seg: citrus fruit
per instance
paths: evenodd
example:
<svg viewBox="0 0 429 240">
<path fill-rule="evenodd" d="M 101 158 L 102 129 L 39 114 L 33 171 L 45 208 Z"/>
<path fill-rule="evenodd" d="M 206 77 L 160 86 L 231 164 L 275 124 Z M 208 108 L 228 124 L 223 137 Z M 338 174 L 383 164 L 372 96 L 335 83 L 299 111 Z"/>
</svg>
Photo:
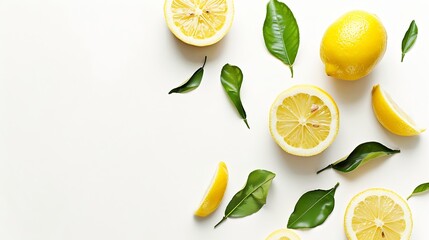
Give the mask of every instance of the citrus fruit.
<svg viewBox="0 0 429 240">
<path fill-rule="evenodd" d="M 345 213 L 344 222 L 345 230 L 348 240 L 402 240 L 409 239 L 411 234 L 413 225 L 411 212 L 407 203 L 404 199 L 394 192 L 389 190 L 378 188 L 373 188 L 364 191 L 354 196 L 348 205 Z"/>
<path fill-rule="evenodd" d="M 209 215 L 216 210 L 220 203 L 224 195 L 227 186 L 228 180 L 228 170 L 226 164 L 223 162 L 219 162 L 216 172 L 207 191 L 204 196 L 198 208 L 194 214 L 200 217 L 204 217 Z"/>
<path fill-rule="evenodd" d="M 382 58 L 385 52 L 387 43 L 387 36 L 386 31 L 383 25 L 375 15 L 362 11 L 350 11 L 342 16 L 331 25 L 329 26 L 324 35 L 321 43 L 320 54 L 322 60 L 325 65 L 325 71 L 327 75 L 338 79 L 347 80 L 356 80 L 368 75 Z"/>
<path fill-rule="evenodd" d="M 310 156 L 315 155 L 321 152 L 331 145 L 338 132 L 339 126 L 339 112 L 336 104 L 330 95 L 323 90 L 315 86 L 309 85 L 298 85 L 281 92 L 270 108 L 269 121 L 269 126 L 271 135 L 277 144 L 285 151 L 291 154 L 299 156 Z"/>
<path fill-rule="evenodd" d="M 265 240 L 300 240 L 300 238 L 294 231 L 287 229 L 280 229 L 271 233 Z"/>
<path fill-rule="evenodd" d="M 206 46 L 214 44 L 222 39 L 228 32 L 233 22 L 234 10 L 233 0 L 165 0 L 164 9 L 164 16 L 167 24 L 171 32 L 180 40 L 188 44 L 196 46 Z"/>
<path fill-rule="evenodd" d="M 372 104 L 375 115 L 378 120 L 382 126 L 391 132 L 398 135 L 403 136 L 411 136 L 418 135 L 426 130 L 416 126 L 415 122 L 397 105 L 387 92 L 381 89 L 381 88 L 378 84 L 373 87 L 372 92 Z"/>
</svg>

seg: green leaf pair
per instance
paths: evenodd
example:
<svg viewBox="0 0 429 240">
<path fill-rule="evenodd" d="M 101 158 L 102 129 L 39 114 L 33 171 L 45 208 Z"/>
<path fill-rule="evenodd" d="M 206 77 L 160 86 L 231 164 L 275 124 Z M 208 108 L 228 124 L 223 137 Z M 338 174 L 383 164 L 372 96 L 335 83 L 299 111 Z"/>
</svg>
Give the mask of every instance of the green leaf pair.
<svg viewBox="0 0 429 240">
<path fill-rule="evenodd" d="M 215 225 L 215 228 L 227 219 L 228 217 L 237 218 L 245 217 L 257 212 L 265 205 L 267 197 L 272 181 L 276 175 L 270 171 L 262 170 L 255 170 L 249 174 L 246 184 L 243 189 L 236 193 L 231 200 L 227 206 L 225 212 L 224 216 L 220 222 Z"/>
<path fill-rule="evenodd" d="M 292 12 L 287 5 L 276 0 L 270 0 L 267 6 L 267 11 L 263 29 L 263 33 L 265 44 L 269 52 L 275 57 L 290 67 L 292 79 L 293 77 L 293 67 L 298 51 L 300 40 L 299 29 L 295 18 Z"/>
<path fill-rule="evenodd" d="M 360 166 L 371 160 L 384 156 L 395 154 L 400 152 L 400 150 L 393 150 L 377 142 L 367 142 L 359 145 L 345 158 L 343 158 L 336 162 L 318 171 L 317 174 L 318 174 L 328 169 L 332 168 L 339 171 L 344 172 L 350 172 L 356 169 Z"/>
<path fill-rule="evenodd" d="M 229 64 L 225 64 L 221 72 L 221 82 L 224 89 L 248 128 L 250 129 L 249 125 L 247 121 L 247 116 L 244 108 L 241 101 L 240 93 L 241 87 L 243 80 L 243 74 L 240 68 Z M 180 86 L 173 89 L 168 94 L 175 93 L 186 93 L 196 89 L 201 83 L 204 72 L 204 68 L 207 60 L 207 56 L 206 55 L 203 65 L 185 82 Z"/>
</svg>

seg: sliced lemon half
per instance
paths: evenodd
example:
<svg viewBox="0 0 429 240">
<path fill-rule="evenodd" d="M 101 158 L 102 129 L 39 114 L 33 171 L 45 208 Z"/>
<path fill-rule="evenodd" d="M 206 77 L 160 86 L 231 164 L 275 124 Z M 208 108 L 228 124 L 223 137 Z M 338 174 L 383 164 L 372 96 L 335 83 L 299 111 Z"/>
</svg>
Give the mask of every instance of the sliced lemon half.
<svg viewBox="0 0 429 240">
<path fill-rule="evenodd" d="M 271 135 L 277 144 L 285 151 L 291 154 L 299 156 L 312 156 L 321 152 L 331 145 L 337 135 L 339 127 L 339 113 L 337 105 L 330 95 L 318 87 L 310 85 L 298 85 L 281 92 L 272 105 L 269 116 L 269 126 Z"/>
<path fill-rule="evenodd" d="M 378 84 L 373 87 L 372 92 L 372 104 L 375 115 L 378 120 L 382 126 L 391 132 L 398 135 L 403 136 L 412 136 L 417 135 L 425 131 L 425 129 L 418 127 L 412 118 L 399 107 L 390 96 L 387 92 L 385 92 Z"/>
<path fill-rule="evenodd" d="M 234 15 L 234 9 L 233 0 L 165 0 L 164 11 L 164 16 L 167 24 L 171 32 L 179 39 L 188 44 L 196 46 L 206 46 L 214 44 L 221 40 L 228 32 L 232 24 Z"/>
<path fill-rule="evenodd" d="M 294 231 L 287 229 L 280 229 L 271 233 L 266 239 L 267 240 L 300 240 L 300 238 Z"/>
<path fill-rule="evenodd" d="M 371 188 L 360 193 L 353 197 L 348 205 L 345 213 L 344 222 L 345 231 L 348 239 L 351 240 L 406 240 L 410 239 L 413 225 L 411 211 L 406 201 L 396 193 L 390 190 L 379 188 Z"/>
<path fill-rule="evenodd" d="M 227 186 L 228 180 L 228 170 L 226 164 L 223 162 L 219 162 L 216 172 L 212 180 L 210 185 L 205 194 L 198 208 L 194 214 L 200 217 L 205 217 L 209 215 L 216 210 L 220 203 L 223 197 Z"/>
</svg>

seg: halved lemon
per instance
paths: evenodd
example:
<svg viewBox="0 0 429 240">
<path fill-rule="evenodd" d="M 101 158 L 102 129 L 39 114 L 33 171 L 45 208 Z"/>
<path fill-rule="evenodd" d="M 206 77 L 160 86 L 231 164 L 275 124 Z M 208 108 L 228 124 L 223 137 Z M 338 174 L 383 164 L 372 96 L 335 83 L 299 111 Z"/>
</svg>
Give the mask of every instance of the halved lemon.
<svg viewBox="0 0 429 240">
<path fill-rule="evenodd" d="M 348 205 L 345 213 L 344 222 L 345 231 L 348 239 L 353 240 L 406 240 L 410 239 L 413 225 L 411 211 L 406 201 L 396 193 L 390 190 L 379 188 L 370 188 L 354 196 Z"/>
<path fill-rule="evenodd" d="M 233 0 L 165 0 L 164 11 L 164 16 L 167 24 L 171 32 L 179 39 L 188 44 L 196 46 L 206 46 L 214 44 L 221 40 L 228 32 L 233 22 L 234 10 Z"/>
<path fill-rule="evenodd" d="M 300 240 L 300 238 L 294 231 L 287 229 L 280 229 L 271 233 L 266 239 L 267 240 Z"/>
<path fill-rule="evenodd" d="M 398 135 L 403 136 L 412 136 L 417 135 L 425 131 L 425 129 L 417 127 L 416 123 L 414 122 L 412 118 L 407 115 L 394 101 L 387 92 L 381 89 L 381 88 L 378 84 L 373 87 L 372 92 L 372 104 L 375 115 L 378 120 L 382 126 L 391 132 Z"/>
<path fill-rule="evenodd" d="M 332 144 L 338 132 L 339 126 L 339 113 L 337 105 L 330 95 L 318 87 L 310 85 L 298 85 L 281 92 L 272 105 L 269 116 L 269 126 L 271 135 L 277 144 L 285 151 L 291 154 L 299 156 L 313 156 L 323 151 Z"/>
<path fill-rule="evenodd" d="M 209 215 L 216 210 L 220 203 L 224 195 L 227 186 L 228 180 L 228 170 L 226 164 L 223 162 L 219 162 L 216 172 L 207 191 L 204 196 L 202 201 L 201 201 L 200 205 L 194 214 L 200 217 L 204 217 Z"/>
</svg>

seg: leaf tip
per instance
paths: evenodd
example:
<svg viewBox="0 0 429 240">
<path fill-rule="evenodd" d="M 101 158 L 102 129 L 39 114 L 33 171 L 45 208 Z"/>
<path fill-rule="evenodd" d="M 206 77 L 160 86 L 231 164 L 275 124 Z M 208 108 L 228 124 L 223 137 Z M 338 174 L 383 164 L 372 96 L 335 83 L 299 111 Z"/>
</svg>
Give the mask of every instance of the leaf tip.
<svg viewBox="0 0 429 240">
<path fill-rule="evenodd" d="M 248 123 L 247 119 L 243 119 L 243 120 L 245 123 L 248 129 L 250 129 L 250 127 Z"/>
</svg>

